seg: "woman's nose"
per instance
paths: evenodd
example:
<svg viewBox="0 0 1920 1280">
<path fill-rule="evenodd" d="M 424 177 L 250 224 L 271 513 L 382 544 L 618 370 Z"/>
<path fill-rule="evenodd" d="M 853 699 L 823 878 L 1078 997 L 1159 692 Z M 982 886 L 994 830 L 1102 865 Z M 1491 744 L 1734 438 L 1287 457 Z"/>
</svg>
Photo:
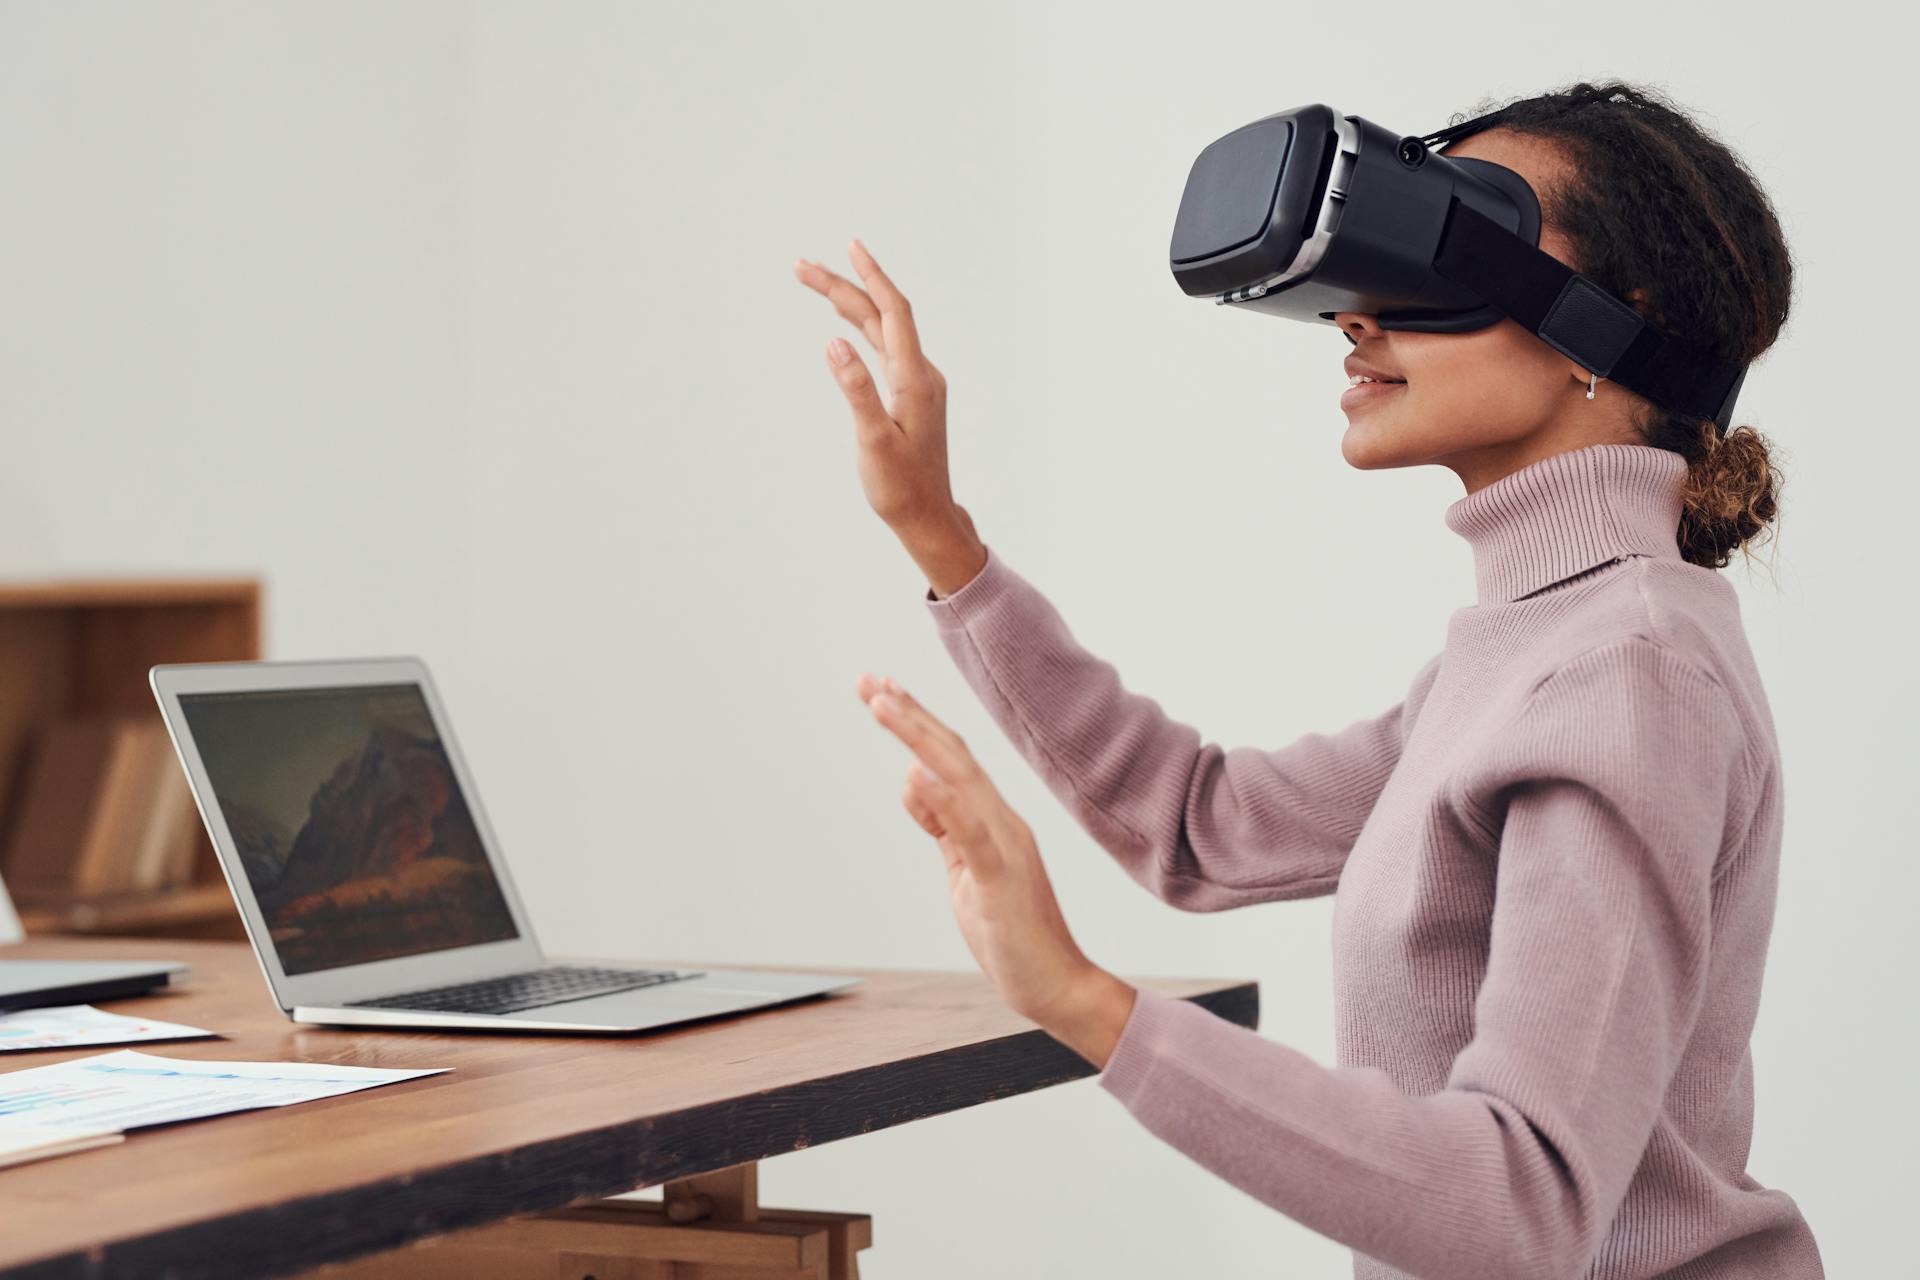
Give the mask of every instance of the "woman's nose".
<svg viewBox="0 0 1920 1280">
<path fill-rule="evenodd" d="M 1357 343 L 1361 338 L 1380 335 L 1383 331 L 1379 327 L 1376 316 L 1368 313 L 1348 312 L 1335 313 L 1334 320 L 1351 342 Z"/>
</svg>

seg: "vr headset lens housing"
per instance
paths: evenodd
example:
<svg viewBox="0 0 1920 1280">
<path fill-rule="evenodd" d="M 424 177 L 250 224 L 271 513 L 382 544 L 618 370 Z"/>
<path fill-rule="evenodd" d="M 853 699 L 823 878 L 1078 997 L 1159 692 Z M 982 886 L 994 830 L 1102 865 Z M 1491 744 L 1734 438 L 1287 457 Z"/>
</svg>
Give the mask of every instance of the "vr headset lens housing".
<svg viewBox="0 0 1920 1280">
<path fill-rule="evenodd" d="M 1419 138 L 1394 134 L 1369 121 L 1316 104 L 1262 118 L 1213 141 L 1194 162 L 1181 200 L 1170 245 L 1170 266 L 1183 292 L 1225 305 L 1306 321 L 1329 322 L 1341 311 L 1373 314 L 1383 330 L 1471 332 L 1510 317 L 1586 368 L 1671 409 L 1727 426 L 1745 369 L 1644 322 L 1634 309 L 1539 249 L 1540 211 L 1536 193 L 1516 171 L 1487 161 L 1443 156 L 1435 147 L 1497 123 L 1498 111 Z"/>
</svg>

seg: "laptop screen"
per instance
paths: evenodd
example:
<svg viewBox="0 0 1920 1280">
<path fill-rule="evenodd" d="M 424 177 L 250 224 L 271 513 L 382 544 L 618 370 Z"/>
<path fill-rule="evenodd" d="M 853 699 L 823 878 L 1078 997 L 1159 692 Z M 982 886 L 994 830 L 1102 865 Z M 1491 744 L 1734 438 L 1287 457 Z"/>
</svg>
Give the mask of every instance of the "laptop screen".
<svg viewBox="0 0 1920 1280">
<path fill-rule="evenodd" d="M 177 699 L 285 973 L 291 975 L 513 939 L 518 931 L 419 686 L 408 684 L 182 695 Z"/>
</svg>

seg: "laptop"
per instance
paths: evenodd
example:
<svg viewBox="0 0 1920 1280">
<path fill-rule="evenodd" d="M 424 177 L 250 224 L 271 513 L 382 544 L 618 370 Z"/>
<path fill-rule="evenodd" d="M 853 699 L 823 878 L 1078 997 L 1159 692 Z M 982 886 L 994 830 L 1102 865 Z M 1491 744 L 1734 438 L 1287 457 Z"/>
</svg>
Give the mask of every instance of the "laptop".
<svg viewBox="0 0 1920 1280">
<path fill-rule="evenodd" d="M 586 1033 L 639 1031 L 820 996 L 858 984 L 858 977 L 775 970 L 551 963 L 527 917 L 430 673 L 417 657 L 347 661 L 172 664 L 152 668 L 151 685 L 273 996 L 294 1023 Z"/>
<path fill-rule="evenodd" d="M 188 965 L 173 961 L 119 961 L 0 959 L 0 1012 L 87 1003 L 141 995 L 169 985 L 176 976 L 188 973 Z"/>
<path fill-rule="evenodd" d="M 0 1014 L 11 1010 L 85 1003 L 139 995 L 166 986 L 189 971 L 185 963 L 161 960 L 121 961 L 9 959 L 0 959 Z M 0 945 L 21 942 L 24 935 L 4 882 L 0 882 Z"/>
</svg>

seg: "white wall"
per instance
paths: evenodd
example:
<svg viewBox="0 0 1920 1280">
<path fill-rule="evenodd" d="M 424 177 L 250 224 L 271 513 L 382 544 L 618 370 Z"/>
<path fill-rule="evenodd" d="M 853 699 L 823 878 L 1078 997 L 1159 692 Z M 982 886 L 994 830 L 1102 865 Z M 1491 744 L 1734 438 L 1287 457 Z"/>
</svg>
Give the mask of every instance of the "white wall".
<svg viewBox="0 0 1920 1280">
<path fill-rule="evenodd" d="M 913 298 L 927 348 L 949 375 L 956 485 L 992 546 L 1052 596 L 1083 640 L 1213 740 L 1277 745 L 1389 705 L 1473 590 L 1466 548 L 1440 521 L 1460 486 L 1445 470 L 1358 474 L 1340 460 L 1340 336 L 1192 303 L 1170 281 L 1162 255 L 1182 180 L 1199 146 L 1261 113 L 1324 100 L 1414 133 L 1478 101 L 1616 73 L 1665 86 L 1732 138 L 1779 203 L 1802 273 L 1788 337 L 1747 379 L 1741 413 L 1780 444 L 1789 481 L 1777 579 L 1731 569 L 1771 693 L 1788 769 L 1787 844 L 1756 1053 L 1755 1177 L 1798 1198 L 1836 1275 L 1869 1274 L 1905 1256 L 1913 1035 L 1907 920 L 1917 893 L 1909 499 L 1919 458 L 1903 383 L 1912 178 L 1881 134 L 1906 117 L 1899 53 L 1827 5 L 1729 31 L 1723 17 L 1670 5 L 1436 16 L 1431 6 L 898 4 L 0 4 L 0 572 L 258 570 L 269 579 L 269 649 L 279 658 L 414 651 L 432 660 L 541 927 L 588 950 L 757 962 L 967 967 L 933 848 L 897 803 L 906 759 L 851 692 L 857 671 L 893 672 L 963 731 L 1037 831 L 1082 946 L 1116 972 L 1248 976 L 1262 983 L 1263 1033 L 1332 1062 L 1327 900 L 1192 917 L 1147 898 L 1057 808 L 953 670 L 919 602 L 923 583 L 860 498 L 847 413 L 820 351 L 846 325 L 789 274 L 796 255 L 846 267 L 845 240 L 860 234 Z M 1085 1082 L 769 1161 L 767 1200 L 875 1213 L 872 1276 L 1345 1274 L 1348 1253 L 1205 1174 Z"/>
</svg>

